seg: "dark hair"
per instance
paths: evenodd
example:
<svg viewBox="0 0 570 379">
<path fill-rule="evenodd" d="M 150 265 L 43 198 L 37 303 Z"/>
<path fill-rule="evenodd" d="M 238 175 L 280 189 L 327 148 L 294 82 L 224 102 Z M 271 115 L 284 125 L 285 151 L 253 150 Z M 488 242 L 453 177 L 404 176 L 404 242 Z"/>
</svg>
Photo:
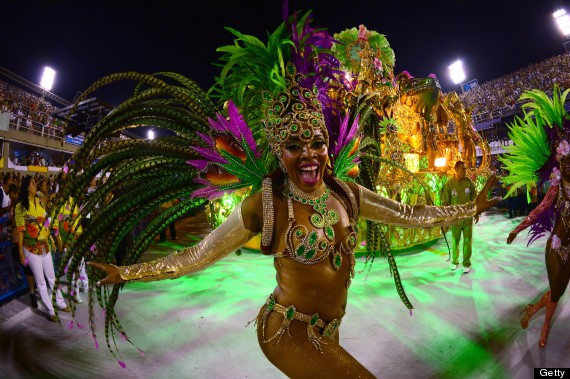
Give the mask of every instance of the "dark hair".
<svg viewBox="0 0 570 379">
<path fill-rule="evenodd" d="M 18 185 L 14 183 L 11 183 L 9 187 L 8 194 L 13 193 L 18 193 L 19 189 Z"/>
<path fill-rule="evenodd" d="M 18 203 L 22 203 L 22 205 L 21 205 L 24 209 L 29 210 L 29 190 L 28 188 L 33 177 L 30 175 L 26 175 L 22 180 L 19 192 L 18 201 Z"/>
<path fill-rule="evenodd" d="M 12 173 L 10 172 L 6 172 L 3 177 L 3 184 L 4 184 L 9 180 L 12 178 Z"/>
<path fill-rule="evenodd" d="M 461 165 L 465 166 L 465 163 L 462 161 L 457 161 L 455 164 L 454 168 L 456 169 Z"/>
</svg>

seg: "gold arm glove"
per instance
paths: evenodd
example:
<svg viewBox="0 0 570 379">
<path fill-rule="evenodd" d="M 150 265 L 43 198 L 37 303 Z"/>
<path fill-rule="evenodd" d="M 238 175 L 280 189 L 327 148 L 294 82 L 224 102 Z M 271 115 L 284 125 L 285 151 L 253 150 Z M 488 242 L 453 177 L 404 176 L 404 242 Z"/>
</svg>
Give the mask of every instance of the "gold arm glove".
<svg viewBox="0 0 570 379">
<path fill-rule="evenodd" d="M 173 253 L 165 257 L 153 261 L 126 266 L 116 266 L 122 279 L 128 281 L 154 281 L 168 278 L 172 279 L 204 269 L 240 247 L 256 234 L 246 229 L 243 222 L 240 203 L 224 223 L 210 233 L 198 244 Z"/>
<path fill-rule="evenodd" d="M 462 205 L 444 206 L 406 205 L 390 199 L 381 196 L 359 185 L 359 195 L 360 217 L 381 223 L 410 228 L 422 228 L 451 225 L 462 219 L 475 216 L 476 212 L 476 206 L 474 202 L 470 202 Z"/>
</svg>

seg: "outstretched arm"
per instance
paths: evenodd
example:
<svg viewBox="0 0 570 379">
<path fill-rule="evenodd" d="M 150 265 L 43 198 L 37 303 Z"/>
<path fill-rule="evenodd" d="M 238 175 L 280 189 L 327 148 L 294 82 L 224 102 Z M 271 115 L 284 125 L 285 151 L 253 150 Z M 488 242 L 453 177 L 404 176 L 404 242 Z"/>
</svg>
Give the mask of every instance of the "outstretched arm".
<svg viewBox="0 0 570 379">
<path fill-rule="evenodd" d="M 474 202 L 461 205 L 447 206 L 434 206 L 416 205 L 412 206 L 403 204 L 383 197 L 363 187 L 359 186 L 359 192 L 360 214 L 362 218 L 388 224 L 404 227 L 429 227 L 451 225 L 459 220 L 477 215 L 498 202 L 501 198 L 486 200 L 487 192 L 496 181 L 496 177 L 491 177 L 477 197 Z"/>
<path fill-rule="evenodd" d="M 128 266 L 116 266 L 93 262 L 88 265 L 104 271 L 109 275 L 97 283 L 98 285 L 113 284 L 118 284 L 130 281 L 154 281 L 168 278 L 173 279 L 191 273 L 199 271 L 214 263 L 240 247 L 256 234 L 245 227 L 242 214 L 242 208 L 241 203 L 232 213 L 226 221 L 208 235 L 197 245 L 183 249 L 160 259 L 149 262 L 136 264 Z"/>
<path fill-rule="evenodd" d="M 558 186 L 551 186 L 542 202 L 510 233 L 507 241 L 507 245 L 511 243 L 521 231 L 525 229 L 531 225 L 539 218 L 541 214 L 545 212 L 551 207 L 552 207 L 557 195 L 558 191 Z"/>
</svg>

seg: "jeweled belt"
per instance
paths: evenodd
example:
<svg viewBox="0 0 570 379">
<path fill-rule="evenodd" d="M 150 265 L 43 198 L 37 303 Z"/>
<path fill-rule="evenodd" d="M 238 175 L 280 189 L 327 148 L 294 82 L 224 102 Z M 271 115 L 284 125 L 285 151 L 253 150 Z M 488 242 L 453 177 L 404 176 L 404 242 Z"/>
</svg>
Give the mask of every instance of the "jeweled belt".
<svg viewBox="0 0 570 379">
<path fill-rule="evenodd" d="M 297 311 L 294 305 L 286 307 L 277 303 L 272 293 L 266 301 L 266 308 L 262 317 L 263 337 L 263 342 L 269 342 L 276 338 L 280 338 L 286 330 L 288 332 L 289 325 L 293 319 L 307 323 L 307 333 L 310 341 L 320 352 L 321 337 L 325 337 L 332 338 L 337 331 L 341 323 L 341 319 L 333 319 L 327 323 L 318 317 L 318 313 L 311 315 L 304 314 Z M 284 319 L 280 328 L 272 337 L 266 340 L 265 337 L 265 322 L 270 312 L 274 311 L 284 316 Z M 316 326 L 324 329 L 321 336 L 318 336 L 314 333 L 313 328 Z"/>
</svg>

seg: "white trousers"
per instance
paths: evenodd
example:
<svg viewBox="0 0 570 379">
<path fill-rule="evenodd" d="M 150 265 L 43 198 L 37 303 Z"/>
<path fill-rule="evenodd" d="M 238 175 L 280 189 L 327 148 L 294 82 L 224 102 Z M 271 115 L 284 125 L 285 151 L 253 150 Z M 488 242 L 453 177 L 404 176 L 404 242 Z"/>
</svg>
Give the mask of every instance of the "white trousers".
<svg viewBox="0 0 570 379">
<path fill-rule="evenodd" d="M 48 296 L 47 286 L 48 284 L 53 293 L 55 281 L 55 275 L 51 253 L 48 251 L 43 251 L 42 255 L 37 255 L 30 252 L 23 246 L 23 251 L 26 258 L 27 258 L 35 279 L 41 299 L 48 311 L 50 315 L 55 315 L 55 313 L 49 294 Z M 58 288 L 56 291 L 56 301 L 58 308 L 62 309 L 67 307 L 61 292 Z"/>
<path fill-rule="evenodd" d="M 88 284 L 88 280 L 86 271 L 85 266 L 86 266 L 83 257 L 79 266 L 79 277 L 77 277 L 77 273 L 73 273 L 73 277 L 69 292 L 71 296 L 79 295 L 79 284 L 81 283 L 84 288 L 87 288 Z M 64 252 L 67 252 L 68 248 L 64 248 Z M 71 258 L 68 262 L 68 267 L 71 262 Z"/>
</svg>

